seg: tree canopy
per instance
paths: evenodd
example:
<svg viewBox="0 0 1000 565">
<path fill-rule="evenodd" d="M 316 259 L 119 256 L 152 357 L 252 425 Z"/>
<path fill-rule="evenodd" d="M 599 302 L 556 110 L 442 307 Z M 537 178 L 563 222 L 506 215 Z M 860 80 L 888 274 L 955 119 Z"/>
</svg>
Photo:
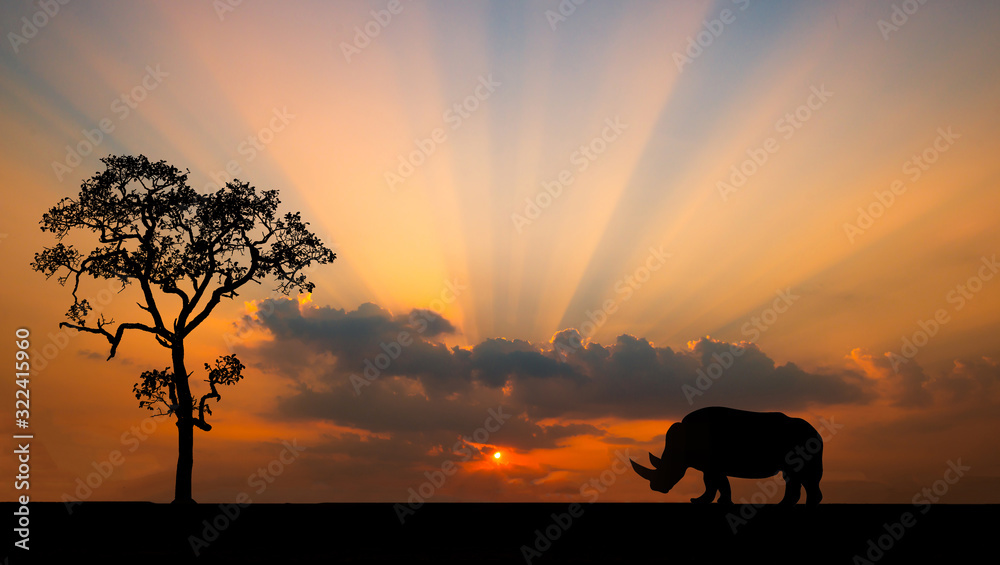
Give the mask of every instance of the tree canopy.
<svg viewBox="0 0 1000 565">
<path fill-rule="evenodd" d="M 66 315 L 73 322 L 61 325 L 105 336 L 111 344 L 109 359 L 114 356 L 124 331 L 137 330 L 153 334 L 165 346 L 186 336 L 210 315 L 223 298 L 233 298 L 244 284 L 273 276 L 278 282 L 278 291 L 312 292 L 314 284 L 306 280 L 304 269 L 313 263 L 331 263 L 336 257 L 306 226 L 298 212 L 277 216 L 279 202 L 277 190 L 256 191 L 249 183 L 234 181 L 212 194 L 200 194 L 187 185 L 187 174 L 161 161 L 152 164 L 142 155 L 103 158 L 107 169 L 84 182 L 78 198 L 64 198 L 43 216 L 41 230 L 54 233 L 59 243 L 36 254 L 32 267 L 50 277 L 58 273 L 61 285 L 71 281 L 74 301 Z M 139 284 L 146 302 L 139 306 L 150 315 L 147 322 L 120 323 L 113 332 L 106 329 L 114 322 L 101 316 L 88 326 L 89 302 L 77 296 L 81 277 L 116 279 L 124 285 Z M 100 244 L 85 254 L 61 241 L 73 229 L 86 229 L 96 233 Z M 153 289 L 179 298 L 181 307 L 174 321 L 167 323 Z"/>
</svg>

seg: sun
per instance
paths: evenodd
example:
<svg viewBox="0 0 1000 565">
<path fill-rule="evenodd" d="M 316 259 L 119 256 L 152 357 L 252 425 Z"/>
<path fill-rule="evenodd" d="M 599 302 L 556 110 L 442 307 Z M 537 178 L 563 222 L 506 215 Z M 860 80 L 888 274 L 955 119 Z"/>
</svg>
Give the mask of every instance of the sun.
<svg viewBox="0 0 1000 565">
<path fill-rule="evenodd" d="M 499 461 L 502 455 L 501 452 L 498 451 L 494 453 L 493 456 L 494 459 Z"/>
</svg>

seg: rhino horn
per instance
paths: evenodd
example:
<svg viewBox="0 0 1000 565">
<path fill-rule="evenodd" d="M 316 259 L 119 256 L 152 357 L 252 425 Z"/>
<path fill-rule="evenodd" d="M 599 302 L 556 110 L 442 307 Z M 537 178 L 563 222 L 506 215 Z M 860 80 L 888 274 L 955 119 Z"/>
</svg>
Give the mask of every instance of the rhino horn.
<svg viewBox="0 0 1000 565">
<path fill-rule="evenodd" d="M 656 470 L 650 469 L 638 464 L 633 460 L 630 459 L 630 462 L 635 472 L 641 477 L 647 480 L 652 480 L 656 474 Z"/>
<path fill-rule="evenodd" d="M 649 453 L 649 459 L 654 468 L 660 468 L 662 465 L 662 459 L 658 457 L 657 457 L 651 453 Z"/>
</svg>

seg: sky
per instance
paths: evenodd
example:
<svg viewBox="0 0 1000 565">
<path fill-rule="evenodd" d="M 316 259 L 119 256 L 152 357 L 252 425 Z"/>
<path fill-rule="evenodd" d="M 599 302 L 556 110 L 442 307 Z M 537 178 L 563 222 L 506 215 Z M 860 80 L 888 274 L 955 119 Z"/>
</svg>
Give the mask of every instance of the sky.
<svg viewBox="0 0 1000 565">
<path fill-rule="evenodd" d="M 424 501 L 685 501 L 702 493 L 701 473 L 693 470 L 668 494 L 656 493 L 621 462 L 662 453 L 665 429 L 695 409 L 711 406 L 782 412 L 809 421 L 825 437 L 823 500 L 836 503 L 908 503 L 956 464 L 970 469 L 939 498 L 948 503 L 1000 503 L 1000 457 L 993 431 L 1000 423 L 1000 223 L 1000 137 L 1000 6 L 993 2 L 837 1 L 420 1 L 282 2 L 185 1 L 177 2 L 69 2 L 47 13 L 37 3 L 8 1 L 0 9 L 7 42 L 0 51 L 2 315 L 4 331 L 30 330 L 31 500 L 172 500 L 177 447 L 174 423 L 140 408 L 131 389 L 142 371 L 169 365 L 169 352 L 144 335 L 129 336 L 111 361 L 104 339 L 58 328 L 72 300 L 69 289 L 31 269 L 34 254 L 56 242 L 37 223 L 61 198 L 75 197 L 108 155 L 142 155 L 189 171 L 189 185 L 206 194 L 235 178 L 280 193 L 281 211 L 298 211 L 338 259 L 309 271 L 312 294 L 283 296 L 271 281 L 245 287 L 192 334 L 186 351 L 189 369 L 233 352 L 247 365 L 246 377 L 213 408 L 212 431 L 195 435 L 194 497 L 201 502 L 231 502 L 242 492 L 261 502 Z M 145 320 L 131 289 L 88 279 L 80 291 L 116 322 Z M 765 480 L 733 479 L 734 501 L 769 492 Z M 7 484 L 6 501 L 23 494 Z"/>
</svg>

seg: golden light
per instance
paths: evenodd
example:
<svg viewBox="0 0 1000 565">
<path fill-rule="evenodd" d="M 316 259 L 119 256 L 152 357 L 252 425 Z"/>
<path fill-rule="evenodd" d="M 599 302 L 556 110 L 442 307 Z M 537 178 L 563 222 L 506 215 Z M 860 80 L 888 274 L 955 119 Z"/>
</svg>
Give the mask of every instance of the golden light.
<svg viewBox="0 0 1000 565">
<path fill-rule="evenodd" d="M 499 460 L 501 458 L 501 454 L 498 450 L 498 452 L 495 452 L 493 456 L 496 460 Z"/>
<path fill-rule="evenodd" d="M 260 311 L 256 301 L 244 301 L 244 309 L 245 313 L 253 319 L 257 321 L 257 312 Z"/>
</svg>

